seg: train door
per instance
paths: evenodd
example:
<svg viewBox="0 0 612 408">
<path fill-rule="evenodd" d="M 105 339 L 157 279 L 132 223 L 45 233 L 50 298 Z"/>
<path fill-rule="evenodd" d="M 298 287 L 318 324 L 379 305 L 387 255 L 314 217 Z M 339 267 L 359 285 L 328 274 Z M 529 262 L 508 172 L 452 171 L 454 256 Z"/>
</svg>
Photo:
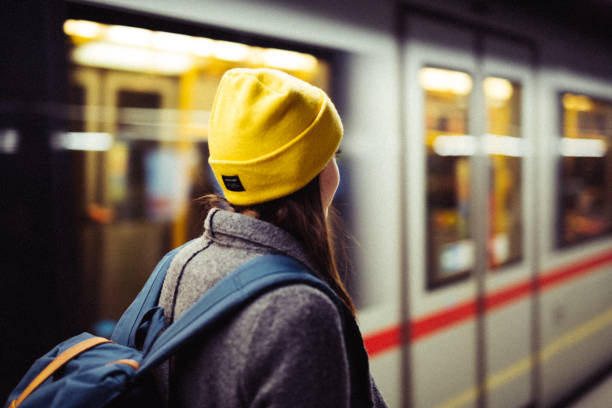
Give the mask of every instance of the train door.
<svg viewBox="0 0 612 408">
<path fill-rule="evenodd" d="M 534 78 L 532 49 L 527 45 L 485 35 L 480 41 L 482 45 L 482 92 L 484 96 L 484 123 L 483 142 L 487 172 L 485 205 L 487 213 L 485 228 L 486 259 L 483 265 L 481 300 L 483 310 L 484 378 L 487 407 L 527 406 L 536 396 L 534 387 L 536 373 L 532 351 L 536 350 L 534 298 L 532 294 L 532 282 L 536 272 L 535 255 L 534 224 L 537 220 L 533 205 L 536 182 L 533 170 L 533 128 L 535 120 Z"/>
<path fill-rule="evenodd" d="M 412 16 L 407 19 L 403 53 L 404 57 L 407 108 L 405 114 L 407 173 L 409 270 L 408 275 L 409 357 L 412 406 L 525 406 L 531 399 L 531 304 L 529 298 L 532 271 L 528 260 L 525 224 L 528 196 L 524 187 L 528 168 L 524 156 L 527 149 L 525 105 L 530 87 L 530 51 L 528 47 L 505 42 L 467 25 L 443 22 Z"/>
<path fill-rule="evenodd" d="M 79 66 L 72 71 L 72 87 L 83 91 L 84 101 L 73 99 L 75 112 L 97 109 L 93 116 L 90 111 L 82 123 L 85 129 L 71 128 L 72 132 L 85 131 L 89 134 L 116 135 L 116 140 L 103 154 L 84 151 L 81 165 L 84 176 L 74 190 L 83 192 L 80 208 L 86 215 L 79 232 L 85 254 L 82 270 L 91 286 L 87 290 L 96 293 L 96 315 L 114 317 L 119 315 L 155 265 L 159 256 L 170 244 L 173 220 L 160 215 L 169 204 L 153 193 L 151 183 L 153 161 L 167 146 L 172 138 L 174 109 L 178 100 L 176 80 L 167 76 L 145 76 L 139 73 L 110 70 L 106 71 Z M 180 197 L 182 191 L 175 191 Z"/>
<path fill-rule="evenodd" d="M 405 54 L 407 105 L 406 117 L 407 153 L 408 234 L 409 255 L 408 304 L 410 327 L 409 331 L 412 398 L 411 405 L 416 407 L 435 406 L 450 400 L 466 390 L 474 389 L 476 383 L 477 337 L 476 323 L 474 318 L 451 322 L 453 316 L 472 312 L 471 303 L 477 294 L 476 280 L 473 275 L 474 245 L 469 213 L 470 200 L 474 199 L 469 192 L 471 167 L 470 132 L 470 116 L 475 108 L 472 102 L 475 81 L 476 59 L 472 50 L 475 35 L 467 30 L 413 17 L 408 20 Z"/>
<path fill-rule="evenodd" d="M 539 133 L 548 137 L 538 139 L 539 153 L 537 165 L 541 180 L 540 200 L 549 203 L 548 207 L 538 208 L 541 225 L 540 240 L 541 256 L 538 283 L 540 290 L 539 310 L 540 366 L 540 402 L 544 405 L 560 405 L 570 392 L 583 385 L 586 379 L 595 378 L 607 371 L 611 361 L 612 347 L 612 192 L 612 86 L 595 75 L 550 70 L 540 80 L 541 100 L 546 106 L 539 121 Z"/>
</svg>

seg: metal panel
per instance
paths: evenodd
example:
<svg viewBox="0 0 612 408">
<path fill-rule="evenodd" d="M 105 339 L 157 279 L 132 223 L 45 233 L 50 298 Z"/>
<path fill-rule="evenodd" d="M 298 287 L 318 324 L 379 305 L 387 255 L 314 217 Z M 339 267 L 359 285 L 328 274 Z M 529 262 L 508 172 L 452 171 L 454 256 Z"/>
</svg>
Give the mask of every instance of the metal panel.
<svg viewBox="0 0 612 408">
<path fill-rule="evenodd" d="M 474 321 L 470 321 L 414 344 L 412 348 L 413 376 L 414 381 L 413 400 L 413 407 L 476 407 L 476 389 L 475 385 L 476 371 L 476 354 L 475 341 L 476 327 Z"/>
<path fill-rule="evenodd" d="M 594 269 L 587 274 L 543 293 L 542 298 L 542 348 L 541 352 L 542 372 L 543 404 L 547 406 L 556 402 L 591 376 L 608 365 L 612 359 L 612 347 L 610 341 L 612 337 L 612 297 L 609 292 L 612 287 L 612 267 L 608 265 Z"/>
<path fill-rule="evenodd" d="M 508 306 L 487 314 L 485 335 L 487 352 L 487 398 L 488 406 L 494 407 L 527 406 L 531 397 L 531 375 L 532 371 L 530 325 L 531 299 L 527 298 Z"/>
<path fill-rule="evenodd" d="M 405 389 L 402 382 L 402 377 L 398 375 L 401 371 L 401 349 L 395 349 L 380 355 L 377 355 L 376 358 L 370 360 L 370 369 L 375 379 L 376 384 L 389 407 L 400 407 Z"/>
</svg>

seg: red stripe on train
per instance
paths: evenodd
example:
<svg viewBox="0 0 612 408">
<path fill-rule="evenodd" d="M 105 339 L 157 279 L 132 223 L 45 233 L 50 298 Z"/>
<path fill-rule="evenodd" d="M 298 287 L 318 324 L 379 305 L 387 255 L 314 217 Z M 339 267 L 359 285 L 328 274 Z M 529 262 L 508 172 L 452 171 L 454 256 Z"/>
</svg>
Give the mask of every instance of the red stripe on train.
<svg viewBox="0 0 612 408">
<path fill-rule="evenodd" d="M 396 326 L 369 334 L 364 338 L 364 344 L 369 355 L 373 356 L 397 347 L 401 344 L 401 330 L 399 326 Z"/>
<path fill-rule="evenodd" d="M 536 282 L 526 281 L 513 285 L 490 294 L 484 300 L 484 307 L 487 312 L 511 303 L 531 294 L 536 284 L 540 289 L 549 289 L 568 280 L 593 272 L 596 268 L 612 261 L 612 250 L 589 259 L 566 266 L 553 269 L 540 276 Z M 426 337 L 476 316 L 477 312 L 477 305 L 476 300 L 471 300 L 441 311 L 436 312 L 410 322 L 410 341 L 415 342 Z M 365 346 L 370 356 L 376 355 L 400 346 L 402 342 L 402 331 L 400 325 L 397 325 L 366 335 L 364 339 Z"/>
<path fill-rule="evenodd" d="M 538 279 L 538 286 L 542 289 L 557 285 L 570 278 L 585 274 L 602 265 L 612 261 L 612 251 L 608 251 L 590 259 L 563 267 L 557 268 L 545 274 Z"/>
</svg>

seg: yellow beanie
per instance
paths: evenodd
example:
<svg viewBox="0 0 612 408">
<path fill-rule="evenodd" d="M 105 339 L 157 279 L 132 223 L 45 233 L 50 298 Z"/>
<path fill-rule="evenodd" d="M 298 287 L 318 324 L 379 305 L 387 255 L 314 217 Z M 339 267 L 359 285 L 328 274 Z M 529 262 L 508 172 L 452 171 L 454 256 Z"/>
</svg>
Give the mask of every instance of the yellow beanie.
<svg viewBox="0 0 612 408">
<path fill-rule="evenodd" d="M 235 205 L 251 205 L 286 196 L 302 188 L 321 172 L 337 150 L 343 133 L 341 120 L 329 97 L 320 89 L 280 71 L 269 69 L 250 69 L 238 68 L 227 71 L 221 79 L 212 108 L 209 129 L 209 162 L 227 200 Z"/>
</svg>

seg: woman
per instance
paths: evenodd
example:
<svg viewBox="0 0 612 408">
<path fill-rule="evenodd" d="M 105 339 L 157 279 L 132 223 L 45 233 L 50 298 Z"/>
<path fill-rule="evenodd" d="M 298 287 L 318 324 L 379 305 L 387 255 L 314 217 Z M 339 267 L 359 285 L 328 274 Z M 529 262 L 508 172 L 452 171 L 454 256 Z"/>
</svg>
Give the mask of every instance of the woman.
<svg viewBox="0 0 612 408">
<path fill-rule="evenodd" d="M 337 272 L 327 225 L 328 209 L 339 183 L 339 174 L 334 156 L 342 137 L 342 124 L 335 108 L 325 93 L 319 89 L 282 72 L 268 69 L 232 69 L 221 80 L 212 109 L 209 130 L 210 164 L 225 196 L 207 196 L 202 199 L 210 209 L 205 220 L 203 235 L 181 250 L 168 271 L 159 302 L 164 307 L 166 320 L 171 323 L 218 281 L 246 261 L 265 254 L 280 253 L 297 259 L 332 288 L 353 315 L 355 308 Z M 294 284 L 273 289 L 257 298 L 207 337 L 183 350 L 158 370 L 158 383 L 171 406 L 192 407 L 349 407 L 351 375 L 339 309 L 329 297 L 319 290 L 304 284 Z M 374 406 L 386 406 L 372 380 L 366 393 Z"/>
</svg>

